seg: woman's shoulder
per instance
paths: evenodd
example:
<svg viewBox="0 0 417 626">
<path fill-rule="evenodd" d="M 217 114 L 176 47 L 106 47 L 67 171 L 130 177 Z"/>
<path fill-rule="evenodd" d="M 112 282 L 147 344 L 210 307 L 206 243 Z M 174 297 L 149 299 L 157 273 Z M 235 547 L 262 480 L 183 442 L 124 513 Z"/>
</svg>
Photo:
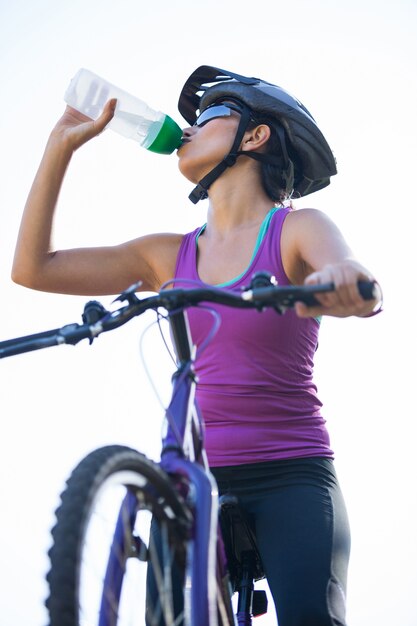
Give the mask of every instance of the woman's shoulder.
<svg viewBox="0 0 417 626">
<path fill-rule="evenodd" d="M 320 210 L 315 208 L 297 208 L 289 211 L 285 219 L 283 227 L 283 233 L 286 238 L 297 238 L 301 235 L 303 236 L 306 234 L 310 235 L 324 231 L 333 230 L 336 228 L 335 224 L 327 214 Z"/>
<path fill-rule="evenodd" d="M 319 210 L 314 208 L 297 208 L 289 211 L 283 224 L 281 239 L 281 255 L 283 264 L 287 275 L 292 283 L 297 284 L 303 282 L 305 275 L 305 268 L 300 250 L 306 237 L 316 237 L 320 239 L 319 233 L 323 230 L 323 224 L 328 223 L 329 219 L 326 214 Z"/>
<path fill-rule="evenodd" d="M 308 207 L 303 208 L 293 208 L 289 210 L 288 215 L 286 221 L 295 225 L 310 222 L 317 222 L 325 220 L 325 221 L 329 220 L 328 216 L 322 211 L 316 208 Z"/>
</svg>

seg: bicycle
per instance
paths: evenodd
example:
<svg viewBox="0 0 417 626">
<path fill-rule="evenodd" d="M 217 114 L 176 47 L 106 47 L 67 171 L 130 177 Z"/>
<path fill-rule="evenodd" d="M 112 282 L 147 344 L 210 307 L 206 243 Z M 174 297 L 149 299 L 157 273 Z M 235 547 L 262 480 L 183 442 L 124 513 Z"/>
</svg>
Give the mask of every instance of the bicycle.
<svg viewBox="0 0 417 626">
<path fill-rule="evenodd" d="M 166 412 L 167 427 L 162 439 L 161 461 L 157 464 L 129 446 L 113 445 L 97 449 L 85 457 L 73 471 L 62 494 L 52 534 L 53 544 L 49 552 L 50 568 L 48 575 L 49 596 L 46 602 L 51 626 L 120 626 L 127 624 L 154 626 L 251 626 L 253 617 L 266 611 L 266 593 L 254 589 L 254 582 L 263 578 L 264 574 L 255 538 L 234 496 L 219 498 L 216 483 L 210 471 L 204 447 L 204 422 L 195 399 L 196 378 L 194 366 L 197 354 L 188 330 L 186 308 L 204 303 L 216 303 L 228 306 L 262 310 L 271 307 L 282 315 L 298 301 L 311 305 L 317 303 L 313 295 L 334 289 L 333 285 L 277 287 L 269 273 L 261 273 L 254 276 L 249 286 L 238 292 L 209 286 L 182 289 L 165 286 L 158 294 L 140 299 L 136 294 L 139 284 L 133 285 L 114 300 L 125 304 L 110 312 L 99 302 L 91 301 L 85 305 L 81 324 L 75 323 L 41 333 L 0 342 L 0 358 L 63 344 L 75 345 L 83 339 L 93 342 L 99 335 L 119 327 L 148 310 L 166 310 L 178 366 L 172 378 L 172 396 Z M 358 283 L 363 297 L 373 298 L 374 283 Z M 236 590 L 238 594 L 236 617 L 233 610 L 232 596 Z M 221 321 L 215 316 L 208 342 Z M 147 587 L 146 604 L 139 591 Z M 141 562 L 146 567 L 146 577 L 139 571 Z"/>
</svg>

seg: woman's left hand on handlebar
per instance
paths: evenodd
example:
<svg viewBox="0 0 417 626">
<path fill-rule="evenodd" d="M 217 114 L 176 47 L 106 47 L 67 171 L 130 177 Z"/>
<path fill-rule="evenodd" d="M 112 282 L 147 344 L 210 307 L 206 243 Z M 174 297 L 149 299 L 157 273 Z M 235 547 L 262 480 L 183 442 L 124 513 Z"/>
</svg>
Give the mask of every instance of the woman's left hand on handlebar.
<svg viewBox="0 0 417 626">
<path fill-rule="evenodd" d="M 375 280 L 366 269 L 353 259 L 341 262 L 327 265 L 320 270 L 312 273 L 305 280 L 305 285 L 316 285 L 328 283 L 334 283 L 335 291 L 314 295 L 321 305 L 310 307 L 300 302 L 296 304 L 295 309 L 298 317 L 315 317 L 323 315 L 328 315 L 338 317 L 345 317 L 352 316 L 365 317 L 372 314 L 376 306 L 381 300 L 381 296 L 379 287 L 376 282 L 376 297 L 371 300 L 364 300 L 359 292 L 357 281 L 371 281 Z"/>
</svg>

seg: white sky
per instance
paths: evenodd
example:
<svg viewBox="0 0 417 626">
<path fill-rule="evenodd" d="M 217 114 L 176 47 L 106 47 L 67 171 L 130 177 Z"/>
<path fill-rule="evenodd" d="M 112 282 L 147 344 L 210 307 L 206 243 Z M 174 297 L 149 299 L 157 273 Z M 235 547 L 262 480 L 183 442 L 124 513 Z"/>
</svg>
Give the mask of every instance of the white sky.
<svg viewBox="0 0 417 626">
<path fill-rule="evenodd" d="M 87 67 L 182 122 L 175 105 L 184 79 L 200 64 L 211 64 L 278 83 L 295 94 L 313 113 L 337 156 L 339 173 L 330 187 L 296 204 L 324 209 L 341 228 L 360 260 L 376 273 L 385 291 L 385 313 L 373 320 L 324 320 L 315 374 L 336 455 L 336 465 L 349 510 L 353 539 L 348 596 L 349 623 L 353 626 L 416 626 L 417 620 L 415 597 L 417 570 L 415 460 L 415 352 L 413 280 L 411 254 L 414 244 L 416 105 L 415 75 L 417 8 L 414 0 L 264 1 L 255 6 L 239 2 L 169 0 L 147 3 L 130 0 L 112 1 L 0 0 L 0 73 L 2 84 L 0 127 L 0 248 L 1 340 L 79 321 L 85 298 L 36 293 L 14 285 L 10 279 L 10 267 L 22 208 L 49 132 L 64 107 L 63 92 L 78 67 Z M 139 332 L 149 323 L 149 317 L 102 338 L 93 346 L 63 347 L 1 361 L 2 403 L 0 474 L 1 528 L 0 615 L 4 626 L 42 626 L 47 621 L 43 606 L 50 528 L 61 488 L 72 467 L 92 448 L 115 442 L 129 444 L 156 458 L 162 413 L 149 388 L 138 354 Z M 191 187 L 177 171 L 176 156 L 155 156 L 109 130 L 74 156 L 61 196 L 54 237 L 58 247 L 110 244 L 159 230 L 187 232 L 204 222 L 205 204 L 194 206 L 186 199 Z M 168 361 L 154 331 L 144 339 L 151 371 L 162 378 L 161 393 L 167 394 Z M 272 613 L 256 621 L 257 626 L 271 626 L 276 623 Z"/>
</svg>

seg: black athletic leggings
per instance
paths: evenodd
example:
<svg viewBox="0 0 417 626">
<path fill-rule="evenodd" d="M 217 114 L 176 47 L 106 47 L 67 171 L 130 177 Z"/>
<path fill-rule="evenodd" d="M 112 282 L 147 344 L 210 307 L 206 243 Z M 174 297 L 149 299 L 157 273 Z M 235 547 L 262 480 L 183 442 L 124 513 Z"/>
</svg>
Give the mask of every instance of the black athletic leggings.
<svg viewBox="0 0 417 626">
<path fill-rule="evenodd" d="M 241 506 L 249 518 L 256 536 L 268 583 L 275 603 L 279 626 L 345 626 L 345 601 L 347 570 L 350 548 L 350 534 L 346 511 L 332 461 L 324 458 L 305 458 L 212 469 L 218 483 L 220 494 L 231 493 L 238 497 Z"/>
<path fill-rule="evenodd" d="M 219 486 L 220 494 L 230 493 L 238 497 L 240 505 L 249 519 L 256 537 L 266 576 L 275 604 L 279 626 L 345 626 L 345 601 L 346 583 L 350 546 L 350 533 L 345 507 L 331 459 L 320 458 L 304 458 L 212 469 Z M 148 568 L 147 588 L 148 599 L 156 598 L 158 593 L 152 569 Z M 175 594 L 176 615 L 181 612 L 182 596 Z M 158 545 L 158 528 L 154 523 L 152 530 Z M 174 590 L 180 587 L 174 576 L 173 584 Z"/>
</svg>

